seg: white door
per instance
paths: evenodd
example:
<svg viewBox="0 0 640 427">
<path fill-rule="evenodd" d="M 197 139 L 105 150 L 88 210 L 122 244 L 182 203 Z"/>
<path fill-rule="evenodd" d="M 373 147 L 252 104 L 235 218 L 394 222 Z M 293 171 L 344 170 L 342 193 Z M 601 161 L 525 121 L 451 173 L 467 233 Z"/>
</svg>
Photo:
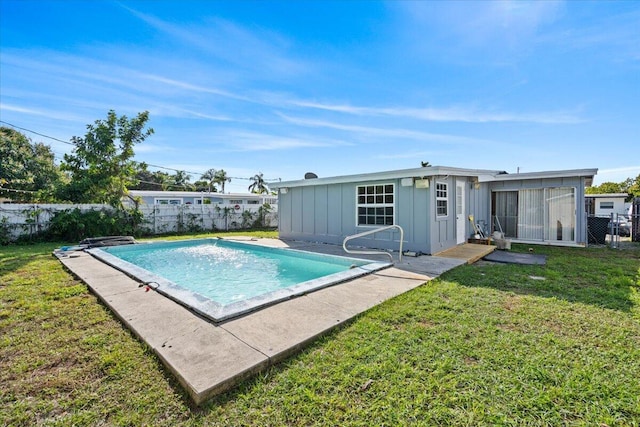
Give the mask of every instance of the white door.
<svg viewBox="0 0 640 427">
<path fill-rule="evenodd" d="M 466 239 L 466 226 L 465 203 L 465 193 L 466 181 L 462 180 L 456 180 L 456 226 L 457 244 L 465 243 Z"/>
</svg>

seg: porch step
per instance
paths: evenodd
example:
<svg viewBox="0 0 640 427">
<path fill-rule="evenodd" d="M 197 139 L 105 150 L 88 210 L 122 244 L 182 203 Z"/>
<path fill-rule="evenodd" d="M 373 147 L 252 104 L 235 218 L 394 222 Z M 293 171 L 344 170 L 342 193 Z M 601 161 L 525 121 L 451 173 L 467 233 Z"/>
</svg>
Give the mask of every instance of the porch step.
<svg viewBox="0 0 640 427">
<path fill-rule="evenodd" d="M 491 245 L 483 244 L 464 243 L 435 254 L 433 256 L 465 260 L 468 264 L 472 264 L 495 250 L 497 248 Z"/>
</svg>

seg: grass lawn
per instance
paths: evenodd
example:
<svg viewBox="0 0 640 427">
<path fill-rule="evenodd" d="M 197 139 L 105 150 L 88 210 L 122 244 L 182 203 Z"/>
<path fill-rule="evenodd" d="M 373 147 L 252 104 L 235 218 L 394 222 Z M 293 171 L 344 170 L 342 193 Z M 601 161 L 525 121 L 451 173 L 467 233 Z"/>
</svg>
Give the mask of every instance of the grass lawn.
<svg viewBox="0 0 640 427">
<path fill-rule="evenodd" d="M 192 405 L 188 397 L 151 351 L 131 334 L 99 301 L 50 254 L 59 244 L 0 247 L 0 425 L 119 425 L 184 426 L 243 425 L 389 425 L 549 425 L 640 426 L 640 247 L 624 250 L 535 247 L 535 253 L 548 254 L 547 266 L 518 266 L 482 263 L 457 268 L 419 288 L 388 301 L 318 341 L 304 351 L 199 408 Z M 528 247 L 515 245 L 514 250 L 526 251 Z"/>
</svg>

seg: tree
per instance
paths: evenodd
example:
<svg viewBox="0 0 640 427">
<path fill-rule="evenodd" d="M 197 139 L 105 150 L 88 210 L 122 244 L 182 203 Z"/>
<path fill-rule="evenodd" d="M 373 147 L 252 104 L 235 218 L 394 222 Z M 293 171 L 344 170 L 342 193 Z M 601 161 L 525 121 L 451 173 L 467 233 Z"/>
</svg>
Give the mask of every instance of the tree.
<svg viewBox="0 0 640 427">
<path fill-rule="evenodd" d="M 603 194 L 622 193 L 624 192 L 620 183 L 605 182 L 598 186 L 587 187 L 586 192 L 588 194 Z"/>
<path fill-rule="evenodd" d="M 628 178 L 624 181 L 620 183 L 605 182 L 598 186 L 594 186 L 586 188 L 586 194 L 601 194 L 624 193 L 628 194 L 626 201 L 631 201 L 635 197 L 640 197 L 640 174 L 635 178 Z"/>
<path fill-rule="evenodd" d="M 632 198 L 636 197 L 640 197 L 640 174 L 638 174 L 638 175 L 635 179 L 629 178 L 625 181 L 626 187 L 626 191 L 630 196 Z"/>
<path fill-rule="evenodd" d="M 269 191 L 268 185 L 266 183 L 263 178 L 263 174 L 264 173 L 260 172 L 252 177 L 253 183 L 248 187 L 248 191 L 252 193 L 261 194 L 268 193 Z"/>
<path fill-rule="evenodd" d="M 130 119 L 123 115 L 118 117 L 114 110 L 109 110 L 106 120 L 98 120 L 91 124 L 87 125 L 87 132 L 84 138 L 74 136 L 71 140 L 75 146 L 72 154 L 65 154 L 61 168 L 71 174 L 71 182 L 67 187 L 65 193 L 69 200 L 78 203 L 107 203 L 117 207 L 122 207 L 122 199 L 126 194 L 128 187 L 136 183 L 135 177 L 138 169 L 137 164 L 133 159 L 135 145 L 141 143 L 154 132 L 152 128 L 144 129 L 150 115 L 147 111 L 140 113 L 134 118 Z"/>
<path fill-rule="evenodd" d="M 206 180 L 198 180 L 193 183 L 192 186 L 194 190 L 194 191 L 201 192 L 217 192 L 217 188 L 215 186 L 211 186 L 210 182 Z"/>
<path fill-rule="evenodd" d="M 130 187 L 131 190 L 154 190 L 159 191 L 164 189 L 165 184 L 169 179 L 169 173 L 158 171 L 148 171 L 146 163 L 140 163 L 138 171 L 136 173 L 135 178 L 136 184 Z"/>
<path fill-rule="evenodd" d="M 206 181 L 208 184 L 208 192 L 216 191 L 214 184 L 215 182 L 217 172 L 216 169 L 210 168 L 212 169 L 207 170 L 201 177 L 201 181 Z"/>
<path fill-rule="evenodd" d="M 166 189 L 170 191 L 195 191 L 195 186 L 190 183 L 191 177 L 186 171 L 178 171 L 173 175 L 169 175 L 169 179 L 166 183 Z"/>
<path fill-rule="evenodd" d="M 214 177 L 213 182 L 220 185 L 221 187 L 221 192 L 224 193 L 225 187 L 225 183 L 227 182 L 231 182 L 231 178 L 228 177 L 226 172 L 222 169 L 215 172 L 215 176 Z"/>
<path fill-rule="evenodd" d="M 64 176 L 54 161 L 55 157 L 50 146 L 40 143 L 32 143 L 30 139 L 23 134 L 13 129 L 6 127 L 0 127 L 0 195 L 13 200 L 26 201 L 54 201 L 55 188 L 63 182 Z"/>
</svg>

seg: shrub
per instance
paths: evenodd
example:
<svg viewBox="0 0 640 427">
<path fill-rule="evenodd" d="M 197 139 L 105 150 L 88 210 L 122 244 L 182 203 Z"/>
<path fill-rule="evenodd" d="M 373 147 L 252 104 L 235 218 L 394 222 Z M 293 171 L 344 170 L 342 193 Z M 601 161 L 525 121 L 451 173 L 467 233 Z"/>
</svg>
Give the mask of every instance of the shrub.
<svg viewBox="0 0 640 427">
<path fill-rule="evenodd" d="M 129 210 L 120 210 L 106 209 L 83 211 L 77 208 L 76 209 L 60 211 L 54 214 L 47 232 L 47 237 L 54 240 L 72 241 L 81 240 L 86 237 L 90 237 L 114 235 L 139 235 L 139 226 L 143 219 L 142 213 L 138 210 L 133 209 Z"/>
<path fill-rule="evenodd" d="M 8 217 L 4 216 L 0 219 L 0 245 L 8 245 L 11 241 L 10 228 L 8 222 Z"/>
</svg>

